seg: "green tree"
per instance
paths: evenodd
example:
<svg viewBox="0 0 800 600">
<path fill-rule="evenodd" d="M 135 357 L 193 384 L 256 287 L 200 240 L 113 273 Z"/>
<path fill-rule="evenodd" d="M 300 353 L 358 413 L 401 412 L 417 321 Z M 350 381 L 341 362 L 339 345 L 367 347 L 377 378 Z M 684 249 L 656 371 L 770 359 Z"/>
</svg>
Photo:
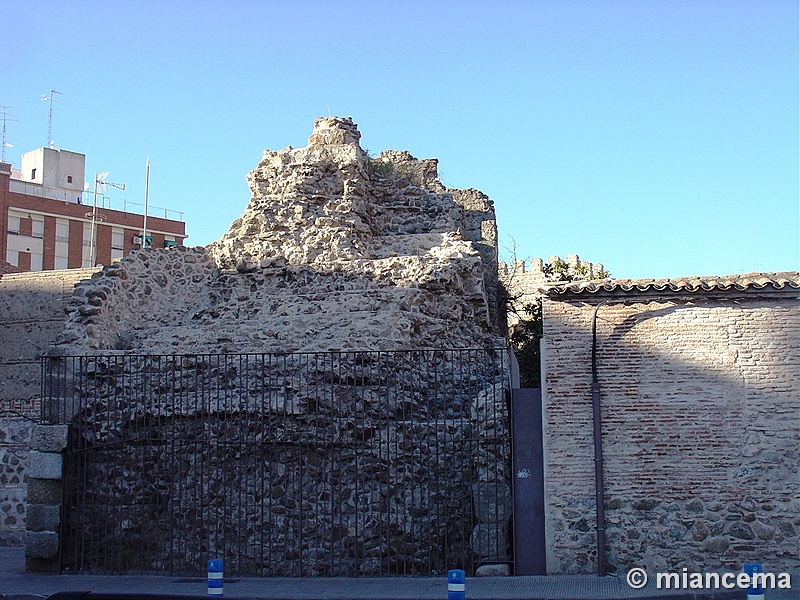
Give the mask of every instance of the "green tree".
<svg viewBox="0 0 800 600">
<path fill-rule="evenodd" d="M 542 305 L 541 298 L 537 298 L 535 302 L 523 305 L 523 313 L 520 317 L 520 321 L 514 326 L 509 339 L 510 344 L 518 361 L 520 374 L 520 386 L 524 388 L 541 388 L 540 347 L 539 342 L 543 335 Z"/>
<path fill-rule="evenodd" d="M 513 328 L 509 337 L 510 344 L 513 349 L 519 365 L 520 377 L 520 386 L 524 388 L 541 388 L 541 368 L 540 341 L 543 335 L 542 300 L 539 296 L 532 302 L 524 304 L 521 311 L 515 310 L 520 320 Z M 584 264 L 579 264 L 573 267 L 561 259 L 545 265 L 543 270 L 549 283 L 561 283 L 590 279 L 588 267 Z M 606 270 L 593 275 L 592 279 L 602 279 L 611 276 Z M 513 299 L 509 304 L 514 311 Z"/>
</svg>

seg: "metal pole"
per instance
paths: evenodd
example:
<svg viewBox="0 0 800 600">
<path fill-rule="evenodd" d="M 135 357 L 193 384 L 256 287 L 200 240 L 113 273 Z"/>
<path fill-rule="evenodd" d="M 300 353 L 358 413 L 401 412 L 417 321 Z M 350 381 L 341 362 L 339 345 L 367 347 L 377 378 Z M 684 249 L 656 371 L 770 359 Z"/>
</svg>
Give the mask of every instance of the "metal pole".
<svg viewBox="0 0 800 600">
<path fill-rule="evenodd" d="M 604 490 L 601 417 L 599 391 L 599 383 L 597 373 L 597 340 L 596 329 L 598 310 L 608 301 L 602 301 L 595 307 L 592 320 L 592 391 L 594 456 L 595 470 L 597 549 L 597 574 L 602 577 L 606 576 L 605 529 L 604 500 Z"/>
<path fill-rule="evenodd" d="M 60 95 L 62 93 L 52 88 L 49 96 L 42 95 L 42 100 L 46 100 L 49 101 L 49 108 L 48 131 L 48 147 L 53 149 L 54 145 L 52 139 L 52 127 L 53 107 L 53 103 L 59 101 L 54 97 L 56 93 Z"/>
<path fill-rule="evenodd" d="M 146 183 L 145 188 L 144 211 L 143 231 L 142 236 L 142 248 L 146 248 L 147 244 L 147 223 L 148 209 L 149 187 L 149 172 L 150 174 L 149 155 L 146 162 Z"/>
<path fill-rule="evenodd" d="M 95 237 L 97 209 L 98 174 L 95 175 L 94 190 L 92 220 L 90 239 L 90 254 L 89 258 L 90 264 L 87 266 L 91 267 L 94 266 L 95 260 Z"/>
</svg>

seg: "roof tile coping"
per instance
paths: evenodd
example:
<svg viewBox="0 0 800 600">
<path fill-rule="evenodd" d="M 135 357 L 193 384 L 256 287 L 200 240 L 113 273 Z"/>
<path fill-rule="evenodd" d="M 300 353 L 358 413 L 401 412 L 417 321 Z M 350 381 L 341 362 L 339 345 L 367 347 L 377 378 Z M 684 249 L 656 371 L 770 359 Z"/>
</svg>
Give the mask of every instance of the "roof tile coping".
<svg viewBox="0 0 800 600">
<path fill-rule="evenodd" d="M 598 296 L 615 295 L 677 294 L 719 292 L 747 292 L 760 291 L 769 292 L 780 291 L 785 292 L 800 291 L 800 273 L 793 271 L 782 272 L 754 273 L 719 276 L 693 276 L 676 278 L 608 279 L 588 281 L 576 281 L 565 283 L 556 283 L 542 288 L 543 292 L 552 298 L 594 295 Z"/>
</svg>

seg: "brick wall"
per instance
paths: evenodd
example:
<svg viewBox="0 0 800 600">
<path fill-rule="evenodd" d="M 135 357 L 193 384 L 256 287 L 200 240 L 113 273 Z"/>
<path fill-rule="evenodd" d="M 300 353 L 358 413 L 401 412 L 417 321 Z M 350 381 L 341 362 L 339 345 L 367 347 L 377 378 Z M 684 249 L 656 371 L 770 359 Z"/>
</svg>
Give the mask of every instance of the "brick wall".
<svg viewBox="0 0 800 600">
<path fill-rule="evenodd" d="M 27 480 L 26 467 L 30 445 L 30 432 L 39 411 L 38 397 L 40 390 L 40 367 L 37 357 L 47 349 L 64 327 L 66 301 L 78 281 L 88 278 L 98 269 L 78 269 L 35 273 L 5 274 L 0 281 L 0 524 L 0 545 L 21 545 L 25 529 L 25 500 L 27 493 Z"/>
<path fill-rule="evenodd" d="M 12 168 L 11 164 L 0 162 L 0 261 L 5 261 L 7 252 L 7 237 L 6 233 L 8 228 L 8 221 L 9 185 Z"/>
<path fill-rule="evenodd" d="M 42 268 L 49 271 L 55 267 L 55 234 L 57 217 L 69 220 L 69 245 L 68 268 L 81 268 L 83 264 L 84 225 L 90 222 L 87 216 L 92 210 L 91 206 L 40 197 L 9 190 L 9 177 L 0 166 L 0 217 L 5 220 L 0 237 L 1 260 L 6 258 L 8 213 L 10 209 L 23 212 L 28 211 L 44 217 L 43 256 Z M 112 229 L 116 227 L 124 230 L 125 255 L 133 249 L 133 238 L 140 233 L 143 225 L 143 215 L 103 208 L 99 208 L 95 243 L 97 264 L 108 264 L 112 262 L 111 256 Z M 147 216 L 148 234 L 154 238 L 155 248 L 163 248 L 166 235 L 174 237 L 177 245 L 182 245 L 186 237 L 184 222 L 159 217 Z M 32 265 L 30 253 L 20 251 L 18 267 L 28 272 Z M 28 236 L 32 235 L 32 219 L 21 218 L 19 235 Z"/>
<path fill-rule="evenodd" d="M 746 560 L 761 560 L 768 571 L 800 570 L 800 480 L 797 467 L 800 462 L 800 302 L 796 293 L 725 293 L 674 295 L 654 300 L 631 295 L 600 307 L 597 324 L 598 372 L 602 410 L 608 568 L 624 570 L 634 566 L 665 570 L 738 570 Z M 596 570 L 596 549 L 591 387 L 592 311 L 601 299 L 590 297 L 585 300 L 546 299 L 544 303 L 544 434 L 548 571 L 552 573 L 590 573 Z"/>
<path fill-rule="evenodd" d="M 44 216 L 44 223 L 43 257 L 43 270 L 53 270 L 55 267 L 56 218 L 52 216 Z"/>
<path fill-rule="evenodd" d="M 69 224 L 69 236 L 68 265 L 69 269 L 78 269 L 82 267 L 83 263 L 83 222 L 72 220 Z"/>
</svg>

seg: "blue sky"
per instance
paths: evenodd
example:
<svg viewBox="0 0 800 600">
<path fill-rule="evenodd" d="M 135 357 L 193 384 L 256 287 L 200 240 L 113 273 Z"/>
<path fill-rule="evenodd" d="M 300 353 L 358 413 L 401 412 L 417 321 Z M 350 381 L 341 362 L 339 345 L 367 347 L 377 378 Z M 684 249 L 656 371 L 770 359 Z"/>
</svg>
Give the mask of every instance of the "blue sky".
<svg viewBox="0 0 800 600">
<path fill-rule="evenodd" d="M 496 202 L 502 257 L 530 258 L 577 253 L 584 259 L 604 263 L 615 277 L 666 277 L 799 269 L 798 4 L 795 0 L 611 0 L 324 2 L 297 1 L 3 1 L 3 58 L 0 62 L 0 102 L 16 120 L 7 122 L 6 160 L 18 168 L 21 153 L 47 144 L 48 107 L 41 95 L 58 89 L 51 136 L 58 147 L 87 154 L 87 179 L 108 170 L 110 181 L 127 183 L 125 192 L 109 191 L 114 201 L 143 202 L 146 156 L 151 162 L 150 203 L 184 213 L 191 246 L 219 239 L 250 198 L 244 175 L 258 164 L 262 150 L 305 146 L 316 116 L 352 116 L 362 132 L 362 146 L 373 153 L 390 148 L 439 159 L 441 179 L 450 186 L 479 188 Z"/>
</svg>

